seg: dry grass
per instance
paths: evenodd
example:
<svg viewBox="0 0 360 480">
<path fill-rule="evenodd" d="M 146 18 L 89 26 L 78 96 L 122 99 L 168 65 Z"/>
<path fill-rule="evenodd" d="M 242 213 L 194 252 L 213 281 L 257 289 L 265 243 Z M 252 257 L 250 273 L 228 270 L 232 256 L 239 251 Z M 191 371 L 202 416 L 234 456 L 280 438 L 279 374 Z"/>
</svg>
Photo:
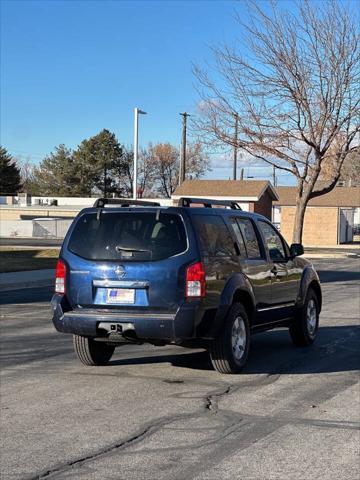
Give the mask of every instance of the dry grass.
<svg viewBox="0 0 360 480">
<path fill-rule="evenodd" d="M 55 268 L 60 249 L 56 248 L 47 249 L 35 248 L 0 247 L 0 273 L 21 271 L 25 271 L 41 269 L 50 269 Z"/>
</svg>

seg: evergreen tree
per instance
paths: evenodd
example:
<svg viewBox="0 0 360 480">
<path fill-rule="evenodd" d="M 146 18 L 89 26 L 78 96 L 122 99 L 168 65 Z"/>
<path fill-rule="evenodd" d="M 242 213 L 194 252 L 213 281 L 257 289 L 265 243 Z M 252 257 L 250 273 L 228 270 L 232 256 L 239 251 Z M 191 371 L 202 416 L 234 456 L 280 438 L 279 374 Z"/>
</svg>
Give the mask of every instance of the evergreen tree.
<svg viewBox="0 0 360 480">
<path fill-rule="evenodd" d="M 21 189 L 20 170 L 16 165 L 13 158 L 7 151 L 4 147 L 0 146 L 0 194 L 6 195 L 9 194 L 17 194 Z"/>
<path fill-rule="evenodd" d="M 39 167 L 34 170 L 32 183 L 36 185 L 38 191 L 43 195 L 65 195 L 72 196 L 78 194 L 84 193 L 79 169 L 76 164 L 73 153 L 70 149 L 66 148 L 62 143 L 49 155 L 41 162 Z"/>
<path fill-rule="evenodd" d="M 126 188 L 124 180 L 124 174 L 128 160 L 128 155 L 126 151 L 119 143 L 114 134 L 104 129 L 98 134 L 82 142 L 76 151 L 69 150 L 65 145 L 61 144 L 36 167 L 27 172 L 25 183 L 33 193 L 44 195 L 85 196 L 96 194 L 108 195 L 112 193 L 119 195 L 124 195 Z"/>
<path fill-rule="evenodd" d="M 122 194 L 122 188 L 117 180 L 122 172 L 125 171 L 125 152 L 123 148 L 119 143 L 114 134 L 104 128 L 100 133 L 82 142 L 75 153 L 75 158 L 78 163 L 78 168 L 82 169 L 82 181 L 91 187 L 92 193 L 101 192 L 105 196 L 111 193 Z"/>
</svg>

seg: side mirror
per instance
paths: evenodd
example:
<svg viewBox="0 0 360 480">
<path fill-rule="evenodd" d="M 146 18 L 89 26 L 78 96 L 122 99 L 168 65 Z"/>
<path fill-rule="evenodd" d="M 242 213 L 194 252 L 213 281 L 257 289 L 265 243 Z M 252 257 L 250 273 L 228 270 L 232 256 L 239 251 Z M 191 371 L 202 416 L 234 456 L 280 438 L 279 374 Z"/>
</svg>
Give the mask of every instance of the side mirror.
<svg viewBox="0 0 360 480">
<path fill-rule="evenodd" d="M 304 254 L 304 249 L 302 244 L 297 243 L 293 243 L 290 247 L 290 254 L 292 258 L 299 256 Z"/>
</svg>

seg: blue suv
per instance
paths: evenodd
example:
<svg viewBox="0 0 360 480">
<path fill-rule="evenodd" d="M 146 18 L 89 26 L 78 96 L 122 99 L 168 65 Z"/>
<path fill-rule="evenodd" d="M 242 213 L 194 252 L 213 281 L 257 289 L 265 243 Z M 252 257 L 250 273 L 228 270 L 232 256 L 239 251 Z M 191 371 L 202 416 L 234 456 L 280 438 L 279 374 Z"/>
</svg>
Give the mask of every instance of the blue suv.
<svg viewBox="0 0 360 480">
<path fill-rule="evenodd" d="M 111 199 L 98 199 L 93 207 L 82 210 L 75 219 L 64 240 L 56 270 L 55 294 L 52 299 L 53 322 L 57 331 L 73 334 L 74 348 L 81 362 L 87 365 L 105 365 L 110 359 L 116 346 L 126 343 L 163 345 L 170 344 L 208 348 L 214 369 L 222 373 L 237 373 L 242 369 L 248 356 L 251 334 L 279 327 L 288 327 L 293 341 L 296 345 L 305 346 L 312 344 L 317 334 L 322 298 L 319 277 L 310 262 L 298 256 L 304 253 L 301 244 L 288 245 L 276 228 L 263 216 L 242 211 L 235 202 L 182 198 L 177 207 L 162 207 L 157 203 Z"/>
</svg>

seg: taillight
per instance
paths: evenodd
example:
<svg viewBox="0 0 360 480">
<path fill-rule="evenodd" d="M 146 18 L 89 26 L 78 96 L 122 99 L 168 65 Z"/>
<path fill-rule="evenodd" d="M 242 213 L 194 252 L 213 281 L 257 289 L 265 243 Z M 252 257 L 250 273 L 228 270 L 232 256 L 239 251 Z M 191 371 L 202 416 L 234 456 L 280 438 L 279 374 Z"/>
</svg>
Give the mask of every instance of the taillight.
<svg viewBox="0 0 360 480">
<path fill-rule="evenodd" d="M 206 284 L 204 267 L 202 263 L 198 262 L 188 267 L 186 273 L 186 298 L 200 297 L 205 297 Z"/>
<path fill-rule="evenodd" d="M 66 291 L 66 265 L 61 261 L 63 260 L 58 259 L 56 267 L 55 284 L 55 292 L 58 293 L 64 294 Z"/>
</svg>

